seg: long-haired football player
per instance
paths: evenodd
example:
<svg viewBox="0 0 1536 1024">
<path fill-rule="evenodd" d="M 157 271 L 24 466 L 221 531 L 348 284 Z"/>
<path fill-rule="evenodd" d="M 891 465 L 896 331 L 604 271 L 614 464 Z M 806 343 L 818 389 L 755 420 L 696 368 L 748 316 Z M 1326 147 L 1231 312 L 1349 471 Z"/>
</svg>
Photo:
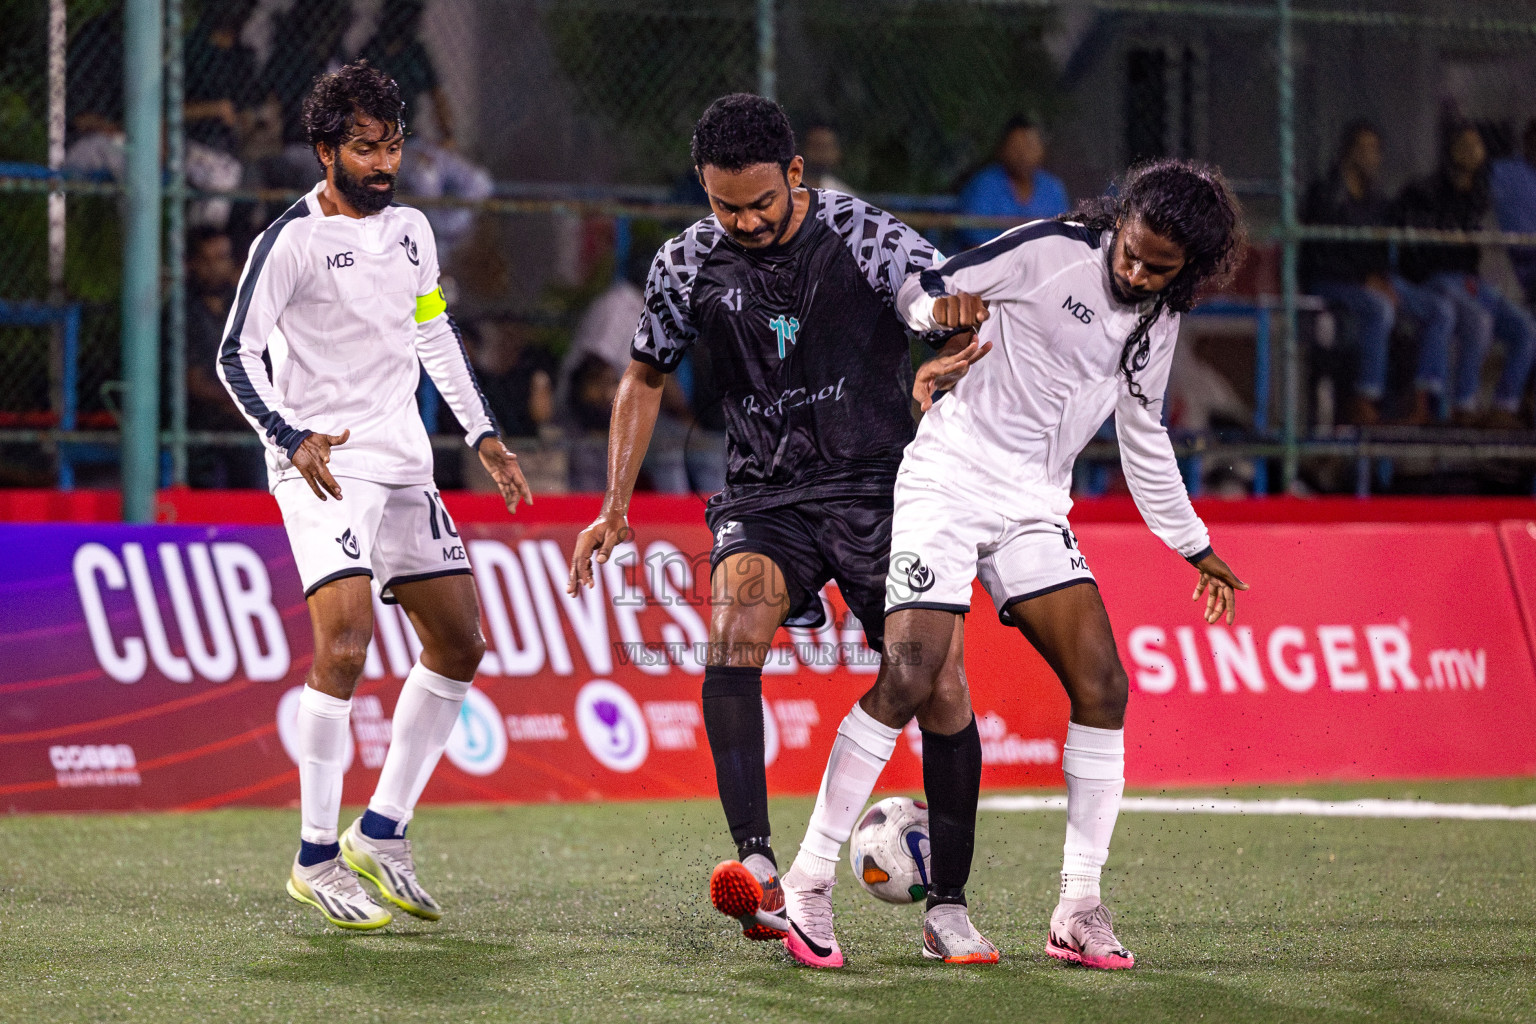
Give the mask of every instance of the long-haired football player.
<svg viewBox="0 0 1536 1024">
<path fill-rule="evenodd" d="M 1060 959 L 1106 970 L 1132 967 L 1136 960 L 1116 938 L 1099 887 L 1124 786 L 1124 722 L 1129 686 L 1096 582 L 1067 519 L 1074 460 L 1109 416 L 1114 414 L 1125 476 L 1148 527 L 1195 568 L 1208 622 L 1233 619 L 1235 590 L 1248 589 L 1213 551 L 1206 528 L 1191 506 L 1160 416 L 1181 314 L 1231 273 L 1241 245 L 1240 209 L 1219 172 L 1201 164 L 1166 159 L 1134 168 L 1114 192 L 1056 220 L 1031 222 L 905 281 L 896 308 L 915 332 L 975 326 L 1001 355 L 980 363 L 927 413 L 898 473 L 886 600 L 886 668 L 858 705 L 876 722 L 899 728 L 935 693 L 978 575 L 1003 623 L 1017 628 L 1059 676 L 1072 705 L 1062 760 L 1068 791 L 1068 819 L 1059 903 L 1050 922 L 1047 952 Z M 931 867 L 923 952 L 955 962 L 991 962 L 997 958 L 966 916 L 965 905 L 982 760 L 979 734 L 966 701 L 964 729 L 952 735 L 922 732 L 925 790 L 930 803 Z M 874 784 L 839 764 L 834 753 L 824 784 L 861 809 Z M 832 923 L 829 903 L 817 920 Z"/>
</svg>

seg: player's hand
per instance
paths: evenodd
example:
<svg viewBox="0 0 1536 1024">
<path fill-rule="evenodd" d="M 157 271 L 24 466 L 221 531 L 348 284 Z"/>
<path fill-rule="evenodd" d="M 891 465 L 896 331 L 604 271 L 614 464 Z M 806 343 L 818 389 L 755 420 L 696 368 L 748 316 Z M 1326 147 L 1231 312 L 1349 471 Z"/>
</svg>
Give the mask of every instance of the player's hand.
<svg viewBox="0 0 1536 1024">
<path fill-rule="evenodd" d="M 580 586 L 590 587 L 594 584 L 592 562 L 595 553 L 595 560 L 600 564 L 606 563 L 616 545 L 631 540 L 634 534 L 627 522 L 627 516 L 621 511 L 613 510 L 604 512 L 578 536 L 572 561 L 567 593 L 576 597 Z"/>
<path fill-rule="evenodd" d="M 350 429 L 344 429 L 342 435 L 330 435 L 314 431 L 300 444 L 291 461 L 320 500 L 325 501 L 328 494 L 338 500 L 342 500 L 342 492 L 337 482 L 328 469 L 331 448 L 345 444 L 350 437 Z"/>
<path fill-rule="evenodd" d="M 934 300 L 933 315 L 935 321 L 943 327 L 952 328 L 966 327 L 975 328 L 989 317 L 988 306 L 985 301 L 972 294 L 962 292 L 952 296 L 941 296 Z"/>
<path fill-rule="evenodd" d="M 1207 597 L 1204 618 L 1209 625 L 1219 623 L 1224 616 L 1229 626 L 1235 621 L 1235 590 L 1247 591 L 1249 587 L 1237 577 L 1224 561 L 1212 552 L 1194 565 L 1200 573 L 1198 585 L 1191 599 L 1198 601 L 1203 593 Z"/>
<path fill-rule="evenodd" d="M 519 467 L 517 456 L 508 449 L 500 438 L 488 437 L 480 443 L 478 453 L 482 464 L 495 483 L 508 511 L 515 514 L 520 500 L 525 501 L 531 506 L 533 499 L 530 489 Z"/>
<path fill-rule="evenodd" d="M 971 333 L 968 345 L 950 354 L 942 354 L 928 361 L 918 368 L 914 384 L 913 396 L 925 413 L 932 407 L 934 393 L 950 390 L 968 373 L 970 367 L 990 352 L 993 346 L 992 341 L 980 345 Z"/>
</svg>

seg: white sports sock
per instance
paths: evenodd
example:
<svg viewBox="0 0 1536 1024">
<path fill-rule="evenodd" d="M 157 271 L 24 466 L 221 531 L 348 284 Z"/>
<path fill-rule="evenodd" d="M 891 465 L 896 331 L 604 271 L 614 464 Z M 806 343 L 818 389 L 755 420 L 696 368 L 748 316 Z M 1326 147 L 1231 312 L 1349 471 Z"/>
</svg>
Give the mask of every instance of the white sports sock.
<svg viewBox="0 0 1536 1024">
<path fill-rule="evenodd" d="M 306 685 L 301 693 L 297 718 L 297 732 L 301 793 L 301 839 L 316 844 L 332 844 L 338 841 L 337 829 L 347 748 L 351 701 L 339 699 Z"/>
<path fill-rule="evenodd" d="M 401 836 L 414 813 L 414 808 L 445 749 L 465 697 L 474 682 L 455 680 L 434 672 L 417 661 L 408 675 L 393 714 L 391 741 L 375 792 L 369 803 L 369 810 L 399 822 Z"/>
<path fill-rule="evenodd" d="M 1124 789 L 1124 732 L 1069 723 L 1062 761 L 1068 792 L 1067 826 L 1062 875 L 1061 900 L 1098 898 L 1101 872 L 1106 860 Z"/>
<path fill-rule="evenodd" d="M 842 844 L 848 840 L 853 827 L 869 798 L 880 774 L 893 752 L 900 730 L 882 725 L 856 703 L 839 727 L 806 834 L 793 865 L 814 878 L 834 877 Z"/>
</svg>

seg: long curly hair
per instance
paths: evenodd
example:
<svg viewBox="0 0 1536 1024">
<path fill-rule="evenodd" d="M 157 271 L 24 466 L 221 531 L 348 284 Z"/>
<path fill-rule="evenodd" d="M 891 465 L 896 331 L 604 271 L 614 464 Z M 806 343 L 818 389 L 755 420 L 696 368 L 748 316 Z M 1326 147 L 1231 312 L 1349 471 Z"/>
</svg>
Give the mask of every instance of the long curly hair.
<svg viewBox="0 0 1536 1024">
<path fill-rule="evenodd" d="M 1119 363 L 1130 394 L 1146 407 L 1149 403 L 1134 375 L 1146 367 L 1150 357 L 1150 329 L 1166 309 L 1180 314 L 1189 311 L 1201 297 L 1229 281 L 1238 264 L 1246 242 L 1240 205 L 1218 168 L 1196 161 L 1161 159 L 1136 165 L 1105 195 L 1085 201 L 1058 219 L 1082 224 L 1097 231 L 1114 230 L 1116 237 L 1123 224 L 1133 217 L 1183 250 L 1186 262 L 1176 278 L 1155 297 L 1152 307 L 1142 315 L 1123 345 Z M 1106 250 L 1106 260 L 1113 260 L 1114 244 Z"/>
</svg>

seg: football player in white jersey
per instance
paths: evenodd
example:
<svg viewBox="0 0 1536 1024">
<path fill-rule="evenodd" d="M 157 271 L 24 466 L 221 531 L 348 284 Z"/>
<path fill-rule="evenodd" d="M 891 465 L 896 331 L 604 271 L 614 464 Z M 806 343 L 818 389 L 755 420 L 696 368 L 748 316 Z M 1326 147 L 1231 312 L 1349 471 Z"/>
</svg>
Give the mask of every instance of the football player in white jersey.
<svg viewBox="0 0 1536 1024">
<path fill-rule="evenodd" d="M 485 649 L 475 589 L 463 545 L 434 485 L 432 449 L 414 399 L 423 366 L 451 408 L 511 511 L 532 496 L 512 454 L 501 441 L 439 287 L 434 235 L 421 212 L 392 203 L 405 130 L 399 86 L 379 71 L 360 61 L 319 78 L 303 107 L 304 126 L 326 177 L 255 239 L 222 342 L 218 370 L 224 384 L 265 442 L 271 487 L 282 512 L 312 620 L 315 655 L 298 707 L 302 840 L 287 883 L 287 892 L 342 928 L 371 929 L 387 925 L 392 915 L 363 890 L 354 871 L 373 881 L 384 900 L 418 917 L 436 921 L 442 910 L 417 880 L 405 827 L 445 746 Z M 391 744 L 367 812 L 338 838 L 338 818 L 349 739 L 349 709 L 373 632 L 373 589 L 405 610 L 423 646 L 394 709 Z"/>
<path fill-rule="evenodd" d="M 1208 623 L 1234 617 L 1234 591 L 1248 589 L 1213 551 L 1207 531 L 1190 503 L 1160 416 L 1181 314 L 1231 272 L 1241 245 L 1240 209 L 1217 170 L 1198 164 L 1166 160 L 1133 169 L 1117 191 L 1057 220 L 1032 222 L 905 280 L 896 309 L 914 332 L 974 325 L 998 353 L 977 365 L 931 406 L 906 452 L 897 480 L 886 601 L 886 648 L 921 654 L 892 661 L 860 704 L 876 721 L 900 728 L 932 693 L 978 574 L 1004 624 L 1017 627 L 1059 676 L 1072 704 L 1062 762 L 1068 790 L 1068 821 L 1059 902 L 1050 922 L 1047 953 L 1059 959 L 1100 969 L 1131 968 L 1136 960 L 1116 938 L 1098 887 L 1124 787 L 1124 721 L 1129 687 L 1098 587 L 1069 524 L 1071 474 L 1076 457 L 1113 412 L 1128 484 L 1149 528 L 1195 567 Z M 996 956 L 967 920 L 952 928 L 934 928 L 935 904 L 966 902 L 981 766 L 978 757 L 969 770 L 924 783 L 963 789 L 965 813 L 934 818 L 925 954 L 952 962 L 992 962 Z M 829 763 L 827 782 L 856 816 L 873 788 L 873 775 L 854 776 Z M 936 738 L 924 733 L 924 761 Z"/>
</svg>

